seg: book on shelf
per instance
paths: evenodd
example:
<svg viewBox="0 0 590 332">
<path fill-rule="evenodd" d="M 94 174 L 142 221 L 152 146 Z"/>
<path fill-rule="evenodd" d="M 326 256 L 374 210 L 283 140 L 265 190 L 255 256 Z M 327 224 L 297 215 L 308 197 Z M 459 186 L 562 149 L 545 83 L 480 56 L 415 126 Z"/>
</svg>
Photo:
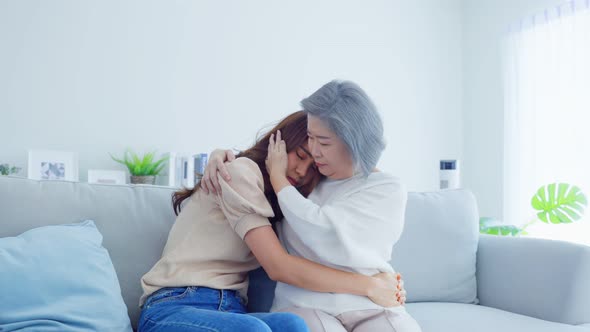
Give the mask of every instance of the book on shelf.
<svg viewBox="0 0 590 332">
<path fill-rule="evenodd" d="M 204 170 L 208 160 L 208 155 L 205 153 L 200 153 L 188 155 L 171 152 L 169 156 L 169 180 L 168 185 L 175 187 L 185 187 L 191 189 L 199 182 L 203 175 Z"/>
</svg>

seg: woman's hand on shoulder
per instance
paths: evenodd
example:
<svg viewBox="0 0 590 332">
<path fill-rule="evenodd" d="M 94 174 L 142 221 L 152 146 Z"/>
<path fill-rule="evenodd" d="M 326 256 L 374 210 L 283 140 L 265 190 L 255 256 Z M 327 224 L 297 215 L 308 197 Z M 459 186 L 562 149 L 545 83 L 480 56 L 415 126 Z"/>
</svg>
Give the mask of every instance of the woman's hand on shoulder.
<svg viewBox="0 0 590 332">
<path fill-rule="evenodd" d="M 208 163 L 207 162 L 201 182 L 201 189 L 207 194 L 211 192 L 214 194 L 221 193 L 221 187 L 218 180 L 218 172 L 227 181 L 231 180 L 230 175 L 224 163 L 227 161 L 231 161 L 235 160 L 235 154 L 230 150 L 215 149 L 210 155 Z"/>
</svg>

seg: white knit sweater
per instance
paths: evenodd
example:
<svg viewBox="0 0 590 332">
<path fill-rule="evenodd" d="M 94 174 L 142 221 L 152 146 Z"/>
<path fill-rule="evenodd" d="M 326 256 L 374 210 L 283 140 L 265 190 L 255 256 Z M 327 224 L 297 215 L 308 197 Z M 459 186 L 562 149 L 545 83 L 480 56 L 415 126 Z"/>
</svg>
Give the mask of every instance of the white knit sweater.
<svg viewBox="0 0 590 332">
<path fill-rule="evenodd" d="M 399 238 L 403 229 L 407 192 L 396 177 L 381 172 L 374 172 L 367 178 L 357 175 L 345 180 L 326 180 L 319 184 L 307 200 L 293 187 L 289 185 L 278 193 L 279 203 L 286 219 L 277 227 L 282 242 L 289 253 L 338 269 L 369 275 L 393 270 L 390 263 L 393 245 Z M 344 294 L 314 292 L 279 282 L 276 288 L 272 311 L 293 307 L 300 307 L 318 309 L 334 315 L 353 310 L 382 309 L 366 297 Z M 391 310 L 404 310 L 402 306 Z"/>
</svg>

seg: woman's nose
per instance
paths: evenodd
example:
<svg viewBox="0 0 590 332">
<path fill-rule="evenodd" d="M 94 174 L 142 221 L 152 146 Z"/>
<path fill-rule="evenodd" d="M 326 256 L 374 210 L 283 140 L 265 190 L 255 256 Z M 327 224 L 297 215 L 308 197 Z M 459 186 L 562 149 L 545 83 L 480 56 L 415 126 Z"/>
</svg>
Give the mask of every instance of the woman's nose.
<svg viewBox="0 0 590 332">
<path fill-rule="evenodd" d="M 309 142 L 310 150 L 311 153 L 314 158 L 319 157 L 321 155 L 318 147 L 316 143 L 314 142 Z"/>
<path fill-rule="evenodd" d="M 306 175 L 307 171 L 307 170 L 309 167 L 309 165 L 304 164 L 306 163 L 301 163 L 296 169 L 297 174 L 302 178 Z"/>
</svg>

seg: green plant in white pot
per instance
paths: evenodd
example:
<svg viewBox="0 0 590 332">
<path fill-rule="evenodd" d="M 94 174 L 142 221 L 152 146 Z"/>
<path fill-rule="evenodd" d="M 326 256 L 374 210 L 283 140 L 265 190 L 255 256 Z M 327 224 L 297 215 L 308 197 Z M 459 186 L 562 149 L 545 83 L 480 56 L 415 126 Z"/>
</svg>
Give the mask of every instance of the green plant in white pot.
<svg viewBox="0 0 590 332">
<path fill-rule="evenodd" d="M 533 218 L 527 223 L 521 227 L 510 225 L 495 225 L 498 223 L 496 219 L 485 217 L 480 218 L 480 233 L 493 235 L 512 236 L 527 235 L 526 229 L 530 226 L 540 221 L 545 223 L 558 224 L 572 223 L 581 219 L 588 204 L 586 196 L 579 187 L 565 183 L 553 183 L 541 187 L 536 191 L 531 200 L 531 205 L 537 212 Z"/>
<path fill-rule="evenodd" d="M 117 158 L 112 155 L 110 156 L 113 160 L 126 166 L 130 173 L 130 182 L 136 184 L 155 184 L 155 178 L 162 171 L 165 166 L 165 162 L 167 158 L 155 159 L 155 152 L 149 152 L 142 155 L 139 155 L 129 150 L 126 150 L 122 159 Z"/>
</svg>

